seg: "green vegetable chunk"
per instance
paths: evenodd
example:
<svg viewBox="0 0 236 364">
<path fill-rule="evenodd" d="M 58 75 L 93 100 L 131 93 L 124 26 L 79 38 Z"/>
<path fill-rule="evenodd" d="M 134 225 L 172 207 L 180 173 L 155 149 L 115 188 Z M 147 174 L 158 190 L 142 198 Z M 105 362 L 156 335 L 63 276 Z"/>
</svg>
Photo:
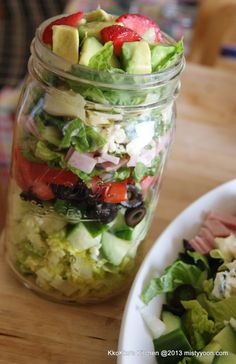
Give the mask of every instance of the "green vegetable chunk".
<svg viewBox="0 0 236 364">
<path fill-rule="evenodd" d="M 157 278 L 152 279 L 148 285 L 144 289 L 141 296 L 144 303 L 148 303 L 151 299 L 155 297 L 156 295 L 168 292 L 172 292 L 179 286 L 183 284 L 189 284 L 193 286 L 197 290 L 201 291 L 202 289 L 204 280 L 207 278 L 207 271 L 202 271 L 197 267 L 195 265 L 191 265 L 178 260 L 170 266 L 166 268 L 163 275 Z"/>
<path fill-rule="evenodd" d="M 162 350 L 167 351 L 171 351 L 172 353 L 176 352 L 176 355 L 167 356 L 165 357 L 160 355 L 156 357 L 158 364 L 176 364 L 183 358 L 185 350 L 186 351 L 192 351 L 192 350 L 191 346 L 182 329 L 179 328 L 169 333 L 158 338 L 153 340 L 154 347 L 157 352 L 161 353 Z"/>
<path fill-rule="evenodd" d="M 215 326 L 214 321 L 208 319 L 208 314 L 206 310 L 201 306 L 197 300 L 192 300 L 188 301 L 182 301 L 182 305 L 187 311 L 184 316 L 183 323 L 186 329 L 187 334 L 191 344 L 194 350 L 199 350 L 203 349 L 210 340 L 212 336 L 215 332 Z"/>
</svg>

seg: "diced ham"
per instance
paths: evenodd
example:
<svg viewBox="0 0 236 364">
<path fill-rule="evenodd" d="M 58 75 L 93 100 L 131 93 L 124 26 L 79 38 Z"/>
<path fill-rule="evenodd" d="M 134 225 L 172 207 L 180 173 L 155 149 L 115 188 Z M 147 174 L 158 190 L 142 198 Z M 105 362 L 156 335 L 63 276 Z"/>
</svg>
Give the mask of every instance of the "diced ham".
<svg viewBox="0 0 236 364">
<path fill-rule="evenodd" d="M 195 251 L 197 251 L 202 254 L 205 254 L 204 249 L 202 249 L 202 248 L 197 241 L 195 237 L 193 240 L 192 238 L 189 242 L 189 243 Z"/>
<path fill-rule="evenodd" d="M 212 249 L 210 245 L 207 241 L 208 240 L 206 240 L 199 236 L 196 236 L 195 239 L 198 245 L 201 249 L 203 252 L 203 254 L 206 254 Z"/>
<path fill-rule="evenodd" d="M 224 225 L 230 229 L 236 231 L 236 216 L 231 215 L 226 213 L 210 212 L 207 218 L 210 219 L 218 220 L 219 221 Z"/>
<path fill-rule="evenodd" d="M 202 226 L 198 234 L 198 235 L 204 239 L 207 240 L 207 241 L 212 248 L 216 247 L 215 246 L 214 236 L 211 232 L 210 230 L 203 226 L 203 228 Z"/>
<path fill-rule="evenodd" d="M 226 237 L 230 235 L 231 234 L 231 230 L 230 230 L 218 220 L 212 219 L 207 218 L 204 222 L 203 225 L 204 226 L 212 233 L 214 237 Z"/>
<path fill-rule="evenodd" d="M 120 158 L 107 153 L 102 153 L 101 156 L 97 157 L 97 163 L 110 162 L 116 165 L 118 165 L 120 161 Z"/>
<path fill-rule="evenodd" d="M 82 154 L 74 150 L 71 154 L 71 150 L 70 153 L 70 155 L 67 161 L 70 166 L 80 169 L 82 172 L 87 173 L 91 173 L 97 163 L 97 162 L 96 158 L 93 158 L 91 154 L 87 153 L 84 153 Z"/>
</svg>

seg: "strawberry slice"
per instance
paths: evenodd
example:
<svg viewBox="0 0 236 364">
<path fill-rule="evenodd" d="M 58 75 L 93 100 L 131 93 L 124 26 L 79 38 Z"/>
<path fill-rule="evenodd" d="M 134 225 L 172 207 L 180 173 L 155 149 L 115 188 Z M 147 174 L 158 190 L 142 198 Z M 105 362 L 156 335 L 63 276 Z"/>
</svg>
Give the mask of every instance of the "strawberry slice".
<svg viewBox="0 0 236 364">
<path fill-rule="evenodd" d="M 124 26 L 134 31 L 142 37 L 150 28 L 153 28 L 156 36 L 154 41 L 158 42 L 162 41 L 162 35 L 160 29 L 156 23 L 153 20 L 146 16 L 138 14 L 124 14 L 122 15 L 116 19 L 116 22 L 122 23 Z"/>
<path fill-rule="evenodd" d="M 106 27 L 101 30 L 101 35 L 103 42 L 113 41 L 114 51 L 114 52 L 118 57 L 121 53 L 122 46 L 124 42 L 132 42 L 141 40 L 141 38 L 139 34 L 128 28 L 118 25 L 113 25 Z"/>
<path fill-rule="evenodd" d="M 43 42 L 47 44 L 51 44 L 52 42 L 52 27 L 55 25 L 66 25 L 74 27 L 78 26 L 80 19 L 83 17 L 84 13 L 82 12 L 76 12 L 78 13 L 71 14 L 71 15 L 60 18 L 54 21 L 47 26 L 44 31 L 42 37 Z"/>
</svg>

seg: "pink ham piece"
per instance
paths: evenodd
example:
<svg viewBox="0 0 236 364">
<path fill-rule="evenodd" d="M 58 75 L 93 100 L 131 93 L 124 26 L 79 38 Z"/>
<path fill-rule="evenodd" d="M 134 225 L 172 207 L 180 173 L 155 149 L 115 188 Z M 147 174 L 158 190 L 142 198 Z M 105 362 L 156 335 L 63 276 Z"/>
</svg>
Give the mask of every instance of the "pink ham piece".
<svg viewBox="0 0 236 364">
<path fill-rule="evenodd" d="M 225 213 L 210 212 L 207 218 L 210 219 L 218 220 L 219 221 L 224 225 L 230 229 L 236 231 L 236 217 L 232 215 Z"/>
<path fill-rule="evenodd" d="M 204 221 L 203 226 L 205 227 L 212 233 L 214 237 L 226 237 L 230 235 L 231 234 L 231 230 L 230 230 L 224 225 L 219 221 L 214 219 L 210 219 L 208 218 Z"/>
<path fill-rule="evenodd" d="M 71 152 L 71 148 L 68 152 L 66 159 L 69 165 L 75 168 L 77 168 L 81 170 L 82 172 L 87 173 L 91 173 L 97 163 L 97 162 L 96 158 L 93 158 L 92 154 L 86 153 L 84 153 L 82 154 L 74 150 L 72 151 Z"/>
<path fill-rule="evenodd" d="M 203 252 L 203 254 L 207 254 L 212 248 L 208 242 L 199 236 L 196 236 L 195 239 L 198 245 L 201 249 Z"/>
<path fill-rule="evenodd" d="M 202 226 L 198 234 L 201 237 L 210 245 L 212 249 L 215 247 L 214 235 L 212 234 L 210 230 L 209 231 L 206 227 Z"/>
<path fill-rule="evenodd" d="M 196 251 L 204 255 L 205 254 L 205 250 L 203 249 L 202 248 L 200 244 L 199 246 L 199 242 L 195 239 L 197 238 L 194 238 L 190 240 L 189 243 L 195 251 Z"/>
<path fill-rule="evenodd" d="M 101 156 L 97 157 L 97 163 L 111 162 L 112 163 L 115 165 L 118 165 L 120 161 L 120 158 L 109 154 L 107 153 L 102 153 Z"/>
</svg>

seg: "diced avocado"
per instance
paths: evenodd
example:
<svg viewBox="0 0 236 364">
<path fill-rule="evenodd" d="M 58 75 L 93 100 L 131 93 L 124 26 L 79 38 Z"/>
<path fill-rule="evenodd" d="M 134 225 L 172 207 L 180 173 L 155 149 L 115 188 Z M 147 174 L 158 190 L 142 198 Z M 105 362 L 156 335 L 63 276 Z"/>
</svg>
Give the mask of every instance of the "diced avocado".
<svg viewBox="0 0 236 364">
<path fill-rule="evenodd" d="M 218 334 L 214 336 L 213 341 L 214 341 L 220 344 L 223 351 L 226 351 L 236 354 L 236 333 L 230 325 L 226 325 Z"/>
<path fill-rule="evenodd" d="M 113 18 L 114 17 L 110 14 L 101 9 L 97 9 L 93 11 L 92 11 L 85 15 L 86 20 L 89 22 L 96 21 L 111 21 Z"/>
<path fill-rule="evenodd" d="M 180 317 L 175 315 L 172 313 L 168 311 L 163 311 L 162 314 L 162 320 L 166 326 L 166 328 L 164 334 L 164 335 L 179 328 L 181 328 L 181 321 Z"/>
<path fill-rule="evenodd" d="M 96 21 L 93 22 L 84 24 L 79 27 L 79 33 L 81 40 L 86 37 L 94 37 L 98 39 L 99 40 L 101 40 L 101 35 L 100 33 L 103 28 L 116 24 L 119 24 L 112 21 L 102 22 Z"/>
<path fill-rule="evenodd" d="M 151 73 L 152 69 L 151 64 L 151 52 L 149 46 L 149 45 L 146 41 L 142 40 L 141 41 L 133 42 L 127 42 L 123 44 L 122 49 L 122 58 L 125 70 L 129 73 L 132 74 L 147 74 Z"/>
<path fill-rule="evenodd" d="M 72 246 L 80 252 L 95 246 L 98 245 L 101 239 L 101 235 L 94 238 L 89 232 L 86 228 L 83 223 L 79 223 L 75 225 L 75 226 L 69 233 L 67 236 L 67 240 L 71 243 Z"/>
<path fill-rule="evenodd" d="M 108 230 L 109 226 L 108 224 L 103 224 L 99 222 L 93 221 L 86 221 L 88 222 L 84 222 L 84 224 L 87 230 L 88 230 L 92 237 L 96 237 L 104 232 Z"/>
<path fill-rule="evenodd" d="M 77 28 L 65 25 L 54 25 L 52 28 L 53 32 L 52 47 L 53 52 L 59 56 L 60 56 L 65 59 L 74 64 L 78 63 L 79 51 L 79 33 L 77 29 Z"/>
<path fill-rule="evenodd" d="M 83 44 L 82 47 L 80 54 L 79 64 L 83 65 L 88 66 L 90 60 L 102 47 L 103 49 L 103 45 L 94 37 L 89 37 L 85 39 Z"/>
<path fill-rule="evenodd" d="M 134 229 L 128 226 L 125 221 L 124 216 L 124 215 L 121 211 L 117 216 L 109 230 L 111 233 L 122 239 L 127 240 L 131 240 L 132 238 L 133 233 Z"/>
<path fill-rule="evenodd" d="M 213 363 L 214 364 L 235 364 L 236 362 L 236 355 L 230 352 L 229 351 L 228 355 L 215 356 Z"/>
<path fill-rule="evenodd" d="M 155 44 L 157 45 L 152 45 L 150 46 L 151 50 L 151 63 L 152 71 L 155 71 L 158 66 L 164 61 L 165 61 L 167 57 L 169 57 L 175 53 L 175 46 L 162 44 Z"/>
<path fill-rule="evenodd" d="M 179 328 L 173 331 L 172 331 L 167 334 L 163 335 L 158 338 L 153 340 L 154 347 L 157 352 L 161 353 L 162 350 L 166 351 L 170 351 L 177 354 L 177 353 L 181 354 L 181 350 L 183 355 L 173 355 L 166 357 L 160 355 L 157 357 L 158 363 L 159 364 L 176 364 L 181 361 L 182 357 L 184 356 L 184 352 L 188 351 L 192 351 L 192 348 L 187 339 L 182 329 Z"/>
<path fill-rule="evenodd" d="M 106 232 L 105 232 L 102 237 L 101 243 L 102 245 L 102 250 L 105 256 L 110 263 L 116 266 L 117 266 L 121 263 L 123 259 L 127 254 L 131 246 L 130 242 L 121 239 L 110 233 Z"/>
</svg>

